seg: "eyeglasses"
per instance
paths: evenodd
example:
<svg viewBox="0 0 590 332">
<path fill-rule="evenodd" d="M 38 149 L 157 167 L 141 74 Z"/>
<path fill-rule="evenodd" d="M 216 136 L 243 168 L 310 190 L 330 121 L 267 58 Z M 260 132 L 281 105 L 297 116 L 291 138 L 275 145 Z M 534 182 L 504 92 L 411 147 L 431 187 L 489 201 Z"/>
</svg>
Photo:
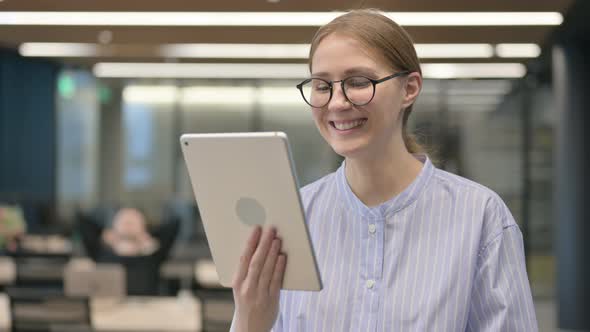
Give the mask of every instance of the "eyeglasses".
<svg viewBox="0 0 590 332">
<path fill-rule="evenodd" d="M 335 83 L 340 83 L 345 98 L 352 104 L 356 106 L 363 106 L 369 103 L 373 98 L 375 94 L 375 85 L 397 77 L 410 74 L 412 71 L 402 71 L 380 79 L 375 80 L 364 76 L 354 76 L 348 77 L 342 80 L 334 81 L 329 81 L 318 78 L 310 78 L 305 80 L 296 86 L 300 91 L 302 96 L 306 103 L 315 108 L 320 108 L 326 106 L 332 98 Z"/>
</svg>

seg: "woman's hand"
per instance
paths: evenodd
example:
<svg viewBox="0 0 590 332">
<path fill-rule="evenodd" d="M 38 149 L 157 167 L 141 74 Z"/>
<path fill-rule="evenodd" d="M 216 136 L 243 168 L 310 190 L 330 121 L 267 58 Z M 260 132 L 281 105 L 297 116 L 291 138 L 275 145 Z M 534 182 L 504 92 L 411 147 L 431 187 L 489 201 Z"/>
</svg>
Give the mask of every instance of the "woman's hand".
<svg viewBox="0 0 590 332">
<path fill-rule="evenodd" d="M 281 241 L 277 236 L 275 228 L 270 228 L 263 230 L 257 226 L 252 233 L 240 259 L 239 266 L 233 281 L 233 293 L 236 310 L 234 325 L 239 332 L 257 332 L 270 331 L 277 317 L 279 306 L 279 296 L 286 264 L 286 256 L 280 253 L 281 249 Z"/>
</svg>

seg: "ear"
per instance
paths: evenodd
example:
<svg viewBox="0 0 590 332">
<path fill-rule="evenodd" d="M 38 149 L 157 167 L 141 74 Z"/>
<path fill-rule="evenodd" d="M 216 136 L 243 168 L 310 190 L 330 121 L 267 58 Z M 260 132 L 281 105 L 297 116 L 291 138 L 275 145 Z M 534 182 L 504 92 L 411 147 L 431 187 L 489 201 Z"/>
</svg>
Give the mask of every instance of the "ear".
<svg viewBox="0 0 590 332">
<path fill-rule="evenodd" d="M 405 86 L 404 90 L 405 94 L 403 99 L 402 108 L 406 108 L 413 104 L 420 93 L 422 87 L 423 81 L 420 73 L 416 72 L 412 72 L 406 77 L 405 82 Z"/>
</svg>

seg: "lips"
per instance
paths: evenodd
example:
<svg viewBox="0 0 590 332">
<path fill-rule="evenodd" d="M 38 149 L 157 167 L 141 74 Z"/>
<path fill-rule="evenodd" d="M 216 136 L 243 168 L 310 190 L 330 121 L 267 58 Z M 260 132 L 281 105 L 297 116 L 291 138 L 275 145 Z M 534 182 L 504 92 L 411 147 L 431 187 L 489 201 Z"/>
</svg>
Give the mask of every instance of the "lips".
<svg viewBox="0 0 590 332">
<path fill-rule="evenodd" d="M 367 118 L 361 118 L 359 119 L 350 120 L 344 121 L 329 121 L 330 125 L 336 129 L 341 131 L 348 130 L 362 126 L 367 120 Z"/>
</svg>

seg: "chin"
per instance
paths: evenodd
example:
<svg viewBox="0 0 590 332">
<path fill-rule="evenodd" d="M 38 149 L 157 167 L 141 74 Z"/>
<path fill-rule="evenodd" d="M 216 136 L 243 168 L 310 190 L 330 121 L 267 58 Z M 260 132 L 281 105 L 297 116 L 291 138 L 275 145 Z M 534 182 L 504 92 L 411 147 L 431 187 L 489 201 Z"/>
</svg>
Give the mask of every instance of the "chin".
<svg viewBox="0 0 590 332">
<path fill-rule="evenodd" d="M 339 141 L 341 142 L 330 142 L 330 145 L 335 153 L 345 158 L 355 158 L 360 156 L 367 152 L 364 144 L 355 143 L 351 142 L 345 142 Z"/>
</svg>

